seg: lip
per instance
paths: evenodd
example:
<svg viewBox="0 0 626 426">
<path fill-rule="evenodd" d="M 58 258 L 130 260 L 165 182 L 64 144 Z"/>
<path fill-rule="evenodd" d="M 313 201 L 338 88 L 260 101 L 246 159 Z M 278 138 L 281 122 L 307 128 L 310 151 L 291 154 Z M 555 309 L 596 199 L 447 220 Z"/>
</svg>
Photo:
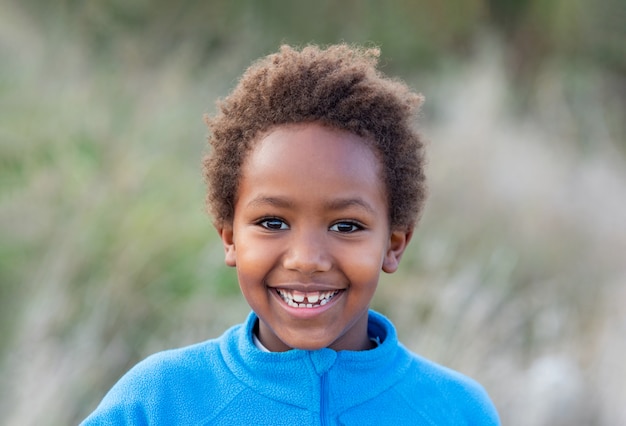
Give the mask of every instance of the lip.
<svg viewBox="0 0 626 426">
<path fill-rule="evenodd" d="M 304 286 L 293 286 L 289 285 L 285 286 L 267 287 L 275 301 L 291 316 L 298 319 L 309 319 L 317 317 L 330 309 L 342 299 L 345 293 L 345 289 L 340 289 L 328 287 L 329 286 L 322 287 L 314 285 Z M 321 291 L 340 291 L 330 299 L 326 304 L 310 308 L 298 308 L 288 305 L 278 293 L 276 289 L 297 290 L 306 292 Z"/>
<path fill-rule="evenodd" d="M 308 283 L 294 282 L 292 283 L 284 284 L 268 286 L 269 289 L 274 290 L 278 289 L 281 290 L 293 290 L 303 292 L 313 292 L 317 291 L 321 292 L 328 291 L 338 291 L 345 290 L 345 288 L 339 288 L 335 285 L 314 282 Z"/>
</svg>

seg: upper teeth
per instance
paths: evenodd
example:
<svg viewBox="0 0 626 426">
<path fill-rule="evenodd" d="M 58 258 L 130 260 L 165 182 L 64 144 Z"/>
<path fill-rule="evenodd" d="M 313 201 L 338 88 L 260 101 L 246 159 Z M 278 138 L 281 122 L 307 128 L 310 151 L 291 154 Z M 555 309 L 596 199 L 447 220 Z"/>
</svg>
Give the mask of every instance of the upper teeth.
<svg viewBox="0 0 626 426">
<path fill-rule="evenodd" d="M 285 302 L 291 306 L 296 307 L 306 307 L 310 308 L 314 306 L 320 306 L 325 304 L 335 295 L 339 292 L 338 290 L 332 291 L 324 291 L 304 292 L 293 290 L 277 289 L 278 294 L 282 297 Z"/>
</svg>

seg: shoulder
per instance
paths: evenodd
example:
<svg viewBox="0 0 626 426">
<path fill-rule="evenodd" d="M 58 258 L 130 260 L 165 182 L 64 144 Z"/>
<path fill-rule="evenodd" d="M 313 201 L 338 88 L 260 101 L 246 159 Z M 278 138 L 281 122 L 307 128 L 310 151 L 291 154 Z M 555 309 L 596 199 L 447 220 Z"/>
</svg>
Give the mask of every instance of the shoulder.
<svg viewBox="0 0 626 426">
<path fill-rule="evenodd" d="M 389 411 L 386 407 L 394 406 L 392 411 L 396 416 L 395 424 L 402 424 L 401 419 L 421 419 L 422 424 L 487 425 L 499 425 L 499 420 L 497 411 L 483 387 L 476 381 L 456 371 L 436 363 L 410 351 L 398 340 L 395 328 L 389 319 L 374 311 L 370 311 L 368 330 L 371 336 L 380 337 L 383 343 L 368 356 L 369 360 L 385 367 L 385 375 L 390 385 L 372 404 L 378 404 L 380 411 Z M 377 378 L 378 384 L 385 381 Z"/>
<path fill-rule="evenodd" d="M 220 408 L 220 401 L 227 401 L 231 393 L 235 394 L 240 390 L 225 364 L 220 347 L 222 340 L 228 338 L 228 332 L 222 337 L 182 348 L 164 351 L 150 356 L 136 365 L 123 376 L 107 394 L 92 415 L 85 420 L 84 424 L 150 423 L 166 423 L 173 419 L 187 418 L 189 423 L 197 423 L 200 419 L 188 418 L 196 413 L 209 413 Z M 222 385 L 233 381 L 232 386 Z"/>
<path fill-rule="evenodd" d="M 408 373 L 396 390 L 401 393 L 412 403 L 417 403 L 422 407 L 427 406 L 432 411 L 431 415 L 436 417 L 440 415 L 446 419 L 455 418 L 454 424 L 489 425 L 500 425 L 497 412 L 485 389 L 475 380 L 458 372 L 443 366 L 411 352 L 404 348 L 411 355 L 411 364 Z M 412 398 L 420 401 L 411 401 Z M 417 388 L 420 392 L 415 392 Z"/>
<path fill-rule="evenodd" d="M 219 347 L 219 340 L 211 340 L 182 348 L 163 351 L 152 355 L 142 361 L 129 370 L 115 386 L 124 386 L 128 390 L 136 390 L 143 394 L 147 389 L 152 391 L 164 387 L 177 386 L 178 382 L 196 381 L 200 378 L 220 370 L 221 358 Z"/>
</svg>

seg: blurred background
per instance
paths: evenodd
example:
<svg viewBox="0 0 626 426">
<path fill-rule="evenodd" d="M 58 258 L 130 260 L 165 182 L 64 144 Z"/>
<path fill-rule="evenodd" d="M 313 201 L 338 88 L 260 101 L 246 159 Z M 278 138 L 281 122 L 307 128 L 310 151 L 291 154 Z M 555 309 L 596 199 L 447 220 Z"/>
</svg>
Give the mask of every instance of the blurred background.
<svg viewBox="0 0 626 426">
<path fill-rule="evenodd" d="M 5 425 L 76 424 L 93 410 L 108 389 L 133 365 L 153 352 L 219 336 L 228 326 L 243 321 L 249 309 L 239 294 L 234 272 L 223 265 L 223 252 L 205 209 L 200 157 L 207 151 L 203 114 L 213 112 L 216 98 L 226 95 L 252 60 L 276 50 L 282 44 L 350 42 L 382 47 L 381 70 L 406 81 L 427 98 L 418 124 L 427 142 L 430 195 L 423 218 L 398 273 L 384 277 L 372 306 L 391 317 L 408 348 L 478 379 L 490 393 L 506 425 L 626 425 L 626 24 L 624 0 L 537 0 L 277 1 L 112 0 L 84 1 L 0 0 L 0 423 Z"/>
</svg>

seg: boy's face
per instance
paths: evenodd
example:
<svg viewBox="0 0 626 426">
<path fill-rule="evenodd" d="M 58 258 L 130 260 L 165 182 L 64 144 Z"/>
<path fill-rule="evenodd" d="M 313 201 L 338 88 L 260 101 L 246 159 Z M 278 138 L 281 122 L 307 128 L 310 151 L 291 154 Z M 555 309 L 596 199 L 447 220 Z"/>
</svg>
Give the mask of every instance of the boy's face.
<svg viewBox="0 0 626 426">
<path fill-rule="evenodd" d="M 365 140 L 351 133 L 333 130 L 314 123 L 279 126 L 257 142 L 243 165 L 234 212 L 233 224 L 219 230 L 226 249 L 226 264 L 237 267 L 238 279 L 243 295 L 260 319 L 258 337 L 270 351 L 282 351 L 294 348 L 312 350 L 328 347 L 337 350 L 361 350 L 372 347 L 367 335 L 368 308 L 378 283 L 380 271 L 394 272 L 410 237 L 410 231 L 390 231 L 386 190 L 380 175 L 381 164 Z"/>
</svg>

